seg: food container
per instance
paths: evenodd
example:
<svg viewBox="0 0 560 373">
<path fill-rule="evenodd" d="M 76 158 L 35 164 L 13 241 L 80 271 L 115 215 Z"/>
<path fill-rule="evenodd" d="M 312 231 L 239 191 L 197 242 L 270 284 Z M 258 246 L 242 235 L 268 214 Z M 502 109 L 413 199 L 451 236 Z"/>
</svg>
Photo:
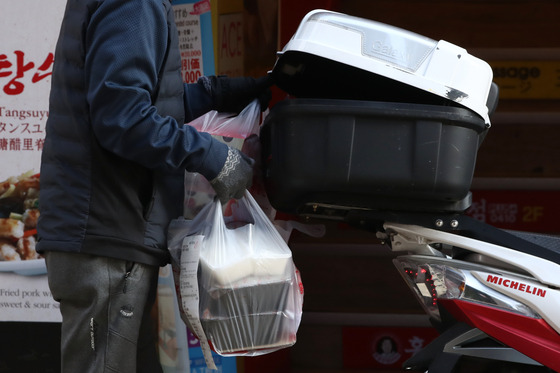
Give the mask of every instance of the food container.
<svg viewBox="0 0 560 373">
<path fill-rule="evenodd" d="M 291 325 L 294 321 L 282 312 L 272 312 L 255 315 L 246 315 L 234 316 L 227 318 L 215 318 L 202 316 L 201 321 L 209 341 L 215 351 L 223 355 L 232 354 L 238 355 L 243 351 L 268 350 L 274 350 L 291 346 L 296 342 L 296 336 Z"/>
<path fill-rule="evenodd" d="M 201 288 L 199 296 L 207 298 L 203 303 L 207 307 L 200 312 L 210 318 L 218 316 L 229 315 L 256 315 L 264 313 L 276 312 L 285 309 L 286 304 L 292 284 L 292 278 L 284 280 L 272 280 L 251 284 L 235 284 L 229 287 L 213 288 L 212 290 Z"/>
<path fill-rule="evenodd" d="M 258 284 L 248 285 L 242 284 L 208 291 L 202 287 L 200 294 L 201 303 L 207 304 L 207 308 L 201 310 L 201 322 L 208 338 L 216 352 L 223 354 L 239 354 L 245 351 L 275 349 L 293 345 L 297 336 L 291 331 L 298 329 L 293 327 L 296 319 L 284 311 L 291 309 L 290 304 L 293 296 L 292 279 L 281 281 L 262 282 Z"/>
</svg>

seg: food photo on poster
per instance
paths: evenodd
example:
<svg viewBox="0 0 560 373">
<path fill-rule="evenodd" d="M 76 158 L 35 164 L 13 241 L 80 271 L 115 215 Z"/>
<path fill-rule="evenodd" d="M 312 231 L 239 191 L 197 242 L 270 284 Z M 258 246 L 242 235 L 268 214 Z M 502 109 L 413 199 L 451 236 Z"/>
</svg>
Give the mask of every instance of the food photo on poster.
<svg viewBox="0 0 560 373">
<path fill-rule="evenodd" d="M 39 194 L 39 175 L 29 172 L 15 177 L 11 177 L 0 183 L 0 270 L 7 270 L 25 274 L 33 274 L 42 272 L 43 263 L 42 258 L 35 250 L 37 235 L 36 227 L 39 214 L 38 198 Z"/>
</svg>

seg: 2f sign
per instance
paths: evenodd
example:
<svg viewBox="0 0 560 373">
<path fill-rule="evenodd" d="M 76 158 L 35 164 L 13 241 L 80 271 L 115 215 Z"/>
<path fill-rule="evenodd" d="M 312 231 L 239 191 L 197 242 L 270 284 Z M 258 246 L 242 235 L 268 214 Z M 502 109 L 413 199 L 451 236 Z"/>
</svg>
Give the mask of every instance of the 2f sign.
<svg viewBox="0 0 560 373">
<path fill-rule="evenodd" d="M 244 46 L 243 39 L 244 35 L 243 18 L 243 13 L 232 13 L 219 16 L 219 48 L 218 73 L 223 75 L 234 76 L 243 76 L 243 62 Z"/>
<path fill-rule="evenodd" d="M 522 211 L 522 221 L 532 223 L 537 222 L 543 218 L 544 214 L 544 207 L 542 206 L 524 206 Z"/>
</svg>

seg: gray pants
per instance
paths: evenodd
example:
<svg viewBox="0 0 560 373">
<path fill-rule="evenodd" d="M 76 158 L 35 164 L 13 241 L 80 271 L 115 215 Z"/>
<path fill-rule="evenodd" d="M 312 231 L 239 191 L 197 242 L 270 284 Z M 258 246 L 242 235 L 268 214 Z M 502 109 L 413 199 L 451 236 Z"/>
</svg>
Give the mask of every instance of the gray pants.
<svg viewBox="0 0 560 373">
<path fill-rule="evenodd" d="M 130 373 L 139 372 L 154 373 L 163 372 L 157 356 L 155 332 L 150 312 L 155 301 L 159 267 L 151 266 L 103 257 L 72 253 L 48 252 L 46 256 L 49 286 L 55 300 L 59 301 L 62 316 L 61 359 L 63 373 L 86 373 L 109 372 Z"/>
</svg>

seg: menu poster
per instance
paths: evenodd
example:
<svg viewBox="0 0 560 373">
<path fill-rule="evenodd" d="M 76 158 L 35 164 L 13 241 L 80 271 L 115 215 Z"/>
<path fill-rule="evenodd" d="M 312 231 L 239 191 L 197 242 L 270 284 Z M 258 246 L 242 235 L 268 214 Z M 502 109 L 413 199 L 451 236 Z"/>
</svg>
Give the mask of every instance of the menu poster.
<svg viewBox="0 0 560 373">
<path fill-rule="evenodd" d="M 31 176 L 39 172 L 41 155 L 45 134 L 45 125 L 49 114 L 48 103 L 55 49 L 66 1 L 62 0 L 43 1 L 39 0 L 10 0 L 3 3 L 0 15 L 0 126 L 0 182 L 11 179 L 10 183 L 1 183 L 0 201 L 8 201 L 18 182 L 25 179 L 19 176 L 26 174 L 25 183 L 33 184 L 38 181 Z M 33 256 L 26 257 L 16 251 L 19 241 L 23 239 L 6 231 L 7 227 L 2 233 L 2 254 L 0 258 L 0 321 L 24 321 L 59 322 L 61 318 L 57 303 L 52 299 L 46 279 L 46 270 L 43 259 L 37 259 Z M 15 213 L 2 208 L 3 227 L 12 226 L 14 222 L 20 224 Z M 24 237 L 33 237 L 33 230 L 26 230 Z M 21 259 L 16 261 L 6 259 Z"/>
</svg>

